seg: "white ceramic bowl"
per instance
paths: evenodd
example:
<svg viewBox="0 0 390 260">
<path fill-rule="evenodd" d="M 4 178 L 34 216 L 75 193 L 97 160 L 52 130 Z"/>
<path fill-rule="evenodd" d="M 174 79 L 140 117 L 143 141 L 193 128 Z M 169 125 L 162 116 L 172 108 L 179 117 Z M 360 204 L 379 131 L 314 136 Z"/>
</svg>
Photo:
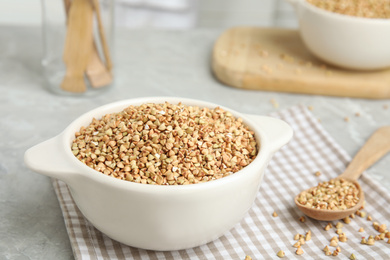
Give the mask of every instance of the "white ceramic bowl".
<svg viewBox="0 0 390 260">
<path fill-rule="evenodd" d="M 167 101 L 173 104 L 180 102 L 187 105 L 193 105 L 213 108 L 218 105 L 191 99 L 160 97 L 153 98 L 140 98 L 112 103 L 95 109 L 81 116 L 74 121 L 59 135 L 33 147 L 25 152 L 25 162 L 28 167 L 39 173 L 62 180 L 68 184 L 73 198 L 79 208 L 86 218 L 98 229 L 113 239 L 128 245 L 140 248 L 156 250 L 178 250 L 197 246 L 216 239 L 242 219 L 253 203 L 258 191 L 266 166 L 274 153 L 292 138 L 292 128 L 283 121 L 269 117 L 250 115 L 244 115 L 227 108 L 220 106 L 234 115 L 241 118 L 255 133 L 257 141 L 261 145 L 258 155 L 254 161 L 237 173 L 220 179 L 204 183 L 179 186 L 161 186 L 135 183 L 116 179 L 105 175 L 90 168 L 81 162 L 72 154 L 70 146 L 74 136 L 81 126 L 87 126 L 93 117 L 98 118 L 108 113 L 118 112 L 130 105 L 139 105 L 145 103 L 163 103 Z"/>
<path fill-rule="evenodd" d="M 364 18 L 344 15 L 324 10 L 313 5 L 303 0 L 287 0 L 294 5 L 299 22 L 299 29 L 301 37 L 309 50 L 320 59 L 333 65 L 349 69 L 358 70 L 367 70 L 382 69 L 390 66 L 390 19 L 380 19 Z"/>
</svg>

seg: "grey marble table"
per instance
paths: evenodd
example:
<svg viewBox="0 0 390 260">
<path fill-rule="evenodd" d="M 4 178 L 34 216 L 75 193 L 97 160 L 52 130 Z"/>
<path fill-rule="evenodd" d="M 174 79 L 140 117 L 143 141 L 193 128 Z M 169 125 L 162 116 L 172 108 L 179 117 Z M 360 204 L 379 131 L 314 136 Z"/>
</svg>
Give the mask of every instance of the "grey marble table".
<svg viewBox="0 0 390 260">
<path fill-rule="evenodd" d="M 72 252 L 57 199 L 49 178 L 30 171 L 24 164 L 23 156 L 26 149 L 59 133 L 74 119 L 82 113 L 106 103 L 129 98 L 145 96 L 177 96 L 194 98 L 218 103 L 244 113 L 265 114 L 300 104 L 313 107 L 313 113 L 322 123 L 325 128 L 344 149 L 352 156 L 375 129 L 383 125 L 390 125 L 390 109 L 383 108 L 390 105 L 390 100 L 368 100 L 240 90 L 225 86 L 214 79 L 210 70 L 210 56 L 213 43 L 222 30 L 201 29 L 188 31 L 175 32 L 171 31 L 121 30 L 116 33 L 115 49 L 116 81 L 114 86 L 106 92 L 94 97 L 78 98 L 53 95 L 44 88 L 40 69 L 41 43 L 40 28 L 0 27 L 0 230 L 0 259 L 73 259 Z M 390 156 L 387 156 L 369 170 L 369 174 L 380 182 L 390 190 Z M 270 101 L 272 99 L 278 102 L 280 108 L 275 108 Z M 344 121 L 344 117 L 350 117 L 350 122 Z M 359 117 L 354 116 L 356 112 L 360 113 Z"/>
</svg>

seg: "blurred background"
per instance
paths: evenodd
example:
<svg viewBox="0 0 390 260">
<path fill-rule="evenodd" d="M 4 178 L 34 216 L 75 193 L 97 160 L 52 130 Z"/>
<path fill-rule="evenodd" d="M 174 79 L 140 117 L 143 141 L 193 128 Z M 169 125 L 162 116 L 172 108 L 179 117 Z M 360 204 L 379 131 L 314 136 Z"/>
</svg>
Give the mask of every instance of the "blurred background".
<svg viewBox="0 0 390 260">
<path fill-rule="evenodd" d="M 115 20 L 117 26 L 134 27 L 146 27 L 170 29 L 211 28 L 225 28 L 242 25 L 266 26 L 296 28 L 297 22 L 291 6 L 286 0 L 105 0 L 115 2 L 116 8 Z M 0 25 L 39 25 L 41 22 L 41 0 L 0 0 Z"/>
</svg>

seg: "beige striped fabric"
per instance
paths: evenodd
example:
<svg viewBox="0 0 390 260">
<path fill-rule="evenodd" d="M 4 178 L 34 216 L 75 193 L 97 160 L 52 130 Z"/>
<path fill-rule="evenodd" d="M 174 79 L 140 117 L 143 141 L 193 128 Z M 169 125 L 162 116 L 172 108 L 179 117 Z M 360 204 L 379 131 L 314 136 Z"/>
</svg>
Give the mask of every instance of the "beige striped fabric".
<svg viewBox="0 0 390 260">
<path fill-rule="evenodd" d="M 76 260 L 93 259 L 245 259 L 246 254 L 254 259 L 279 259 L 276 255 L 279 250 L 284 250 L 287 259 L 329 259 L 322 250 L 327 244 L 332 251 L 336 249 L 329 246 L 331 238 L 336 235 L 335 228 L 325 232 L 326 222 L 318 221 L 309 218 L 303 223 L 298 220 L 303 215 L 296 207 L 294 203 L 294 196 L 302 190 L 315 186 L 318 182 L 328 180 L 335 177 L 345 169 L 350 157 L 329 135 L 307 109 L 302 106 L 297 106 L 273 115 L 282 119 L 289 123 L 294 129 L 294 137 L 292 141 L 275 155 L 269 165 L 259 192 L 253 206 L 241 222 L 217 240 L 202 246 L 186 250 L 163 252 L 148 251 L 127 246 L 111 239 L 94 228 L 83 216 L 73 201 L 66 184 L 60 181 L 52 180 L 62 209 L 67 230 Z M 390 244 L 386 244 L 388 239 L 376 241 L 374 245 L 370 246 L 360 244 L 361 238 L 379 234 L 372 226 L 372 221 L 357 216 L 348 224 L 344 224 L 343 231 L 347 235 L 348 241 L 338 243 L 341 249 L 338 258 L 347 260 L 352 253 L 359 259 L 390 259 Z M 373 217 L 373 221 L 389 225 L 390 215 L 390 197 L 387 190 L 363 175 L 360 182 L 366 194 L 366 205 L 364 211 Z M 304 254 L 300 256 L 295 254 L 294 239 L 295 234 L 305 234 L 309 229 L 312 233 L 312 239 L 302 246 Z M 316 170 L 322 172 L 320 176 L 315 175 Z M 277 217 L 271 216 L 274 211 L 278 213 Z M 364 228 L 364 232 L 358 233 L 360 227 Z"/>
</svg>

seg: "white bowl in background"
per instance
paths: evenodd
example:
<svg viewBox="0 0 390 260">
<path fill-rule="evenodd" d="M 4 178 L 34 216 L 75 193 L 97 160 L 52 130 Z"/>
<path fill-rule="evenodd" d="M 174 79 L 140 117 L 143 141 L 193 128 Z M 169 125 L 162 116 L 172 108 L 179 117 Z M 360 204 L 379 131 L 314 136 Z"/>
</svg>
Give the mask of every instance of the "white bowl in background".
<svg viewBox="0 0 390 260">
<path fill-rule="evenodd" d="M 357 17 L 331 12 L 312 5 L 305 0 L 288 0 L 295 8 L 299 24 L 299 29 L 301 37 L 310 52 L 320 59 L 330 64 L 344 68 L 356 70 L 369 70 L 382 69 L 390 66 L 390 19 L 378 19 Z"/>
<path fill-rule="evenodd" d="M 213 108 L 219 105 L 191 99 L 162 97 L 140 98 L 116 102 L 95 109 L 86 113 L 75 120 L 59 135 L 35 146 L 27 150 L 25 154 L 25 163 L 31 169 L 39 173 L 62 180 L 68 184 L 73 198 L 78 207 L 87 219 L 98 229 L 113 239 L 128 245 L 144 249 L 159 250 L 178 250 L 197 246 L 213 240 L 222 235 L 240 221 L 252 205 L 258 192 L 266 166 L 274 153 L 292 138 L 292 129 L 288 124 L 281 120 L 269 117 L 253 115 L 244 115 L 227 108 L 219 106 L 230 112 L 236 117 L 241 117 L 245 123 L 255 132 L 256 140 L 260 145 L 258 154 L 254 161 L 241 170 L 229 176 L 208 182 L 181 186 L 167 186 L 143 184 L 120 180 L 100 173 L 82 163 L 72 154 L 71 147 L 75 132 L 79 131 L 81 126 L 87 126 L 91 121 L 93 117 L 98 118 L 108 113 L 118 112 L 131 105 L 140 105 L 146 103 L 162 103 L 166 101 L 172 104 L 182 103 L 188 105 Z"/>
</svg>

